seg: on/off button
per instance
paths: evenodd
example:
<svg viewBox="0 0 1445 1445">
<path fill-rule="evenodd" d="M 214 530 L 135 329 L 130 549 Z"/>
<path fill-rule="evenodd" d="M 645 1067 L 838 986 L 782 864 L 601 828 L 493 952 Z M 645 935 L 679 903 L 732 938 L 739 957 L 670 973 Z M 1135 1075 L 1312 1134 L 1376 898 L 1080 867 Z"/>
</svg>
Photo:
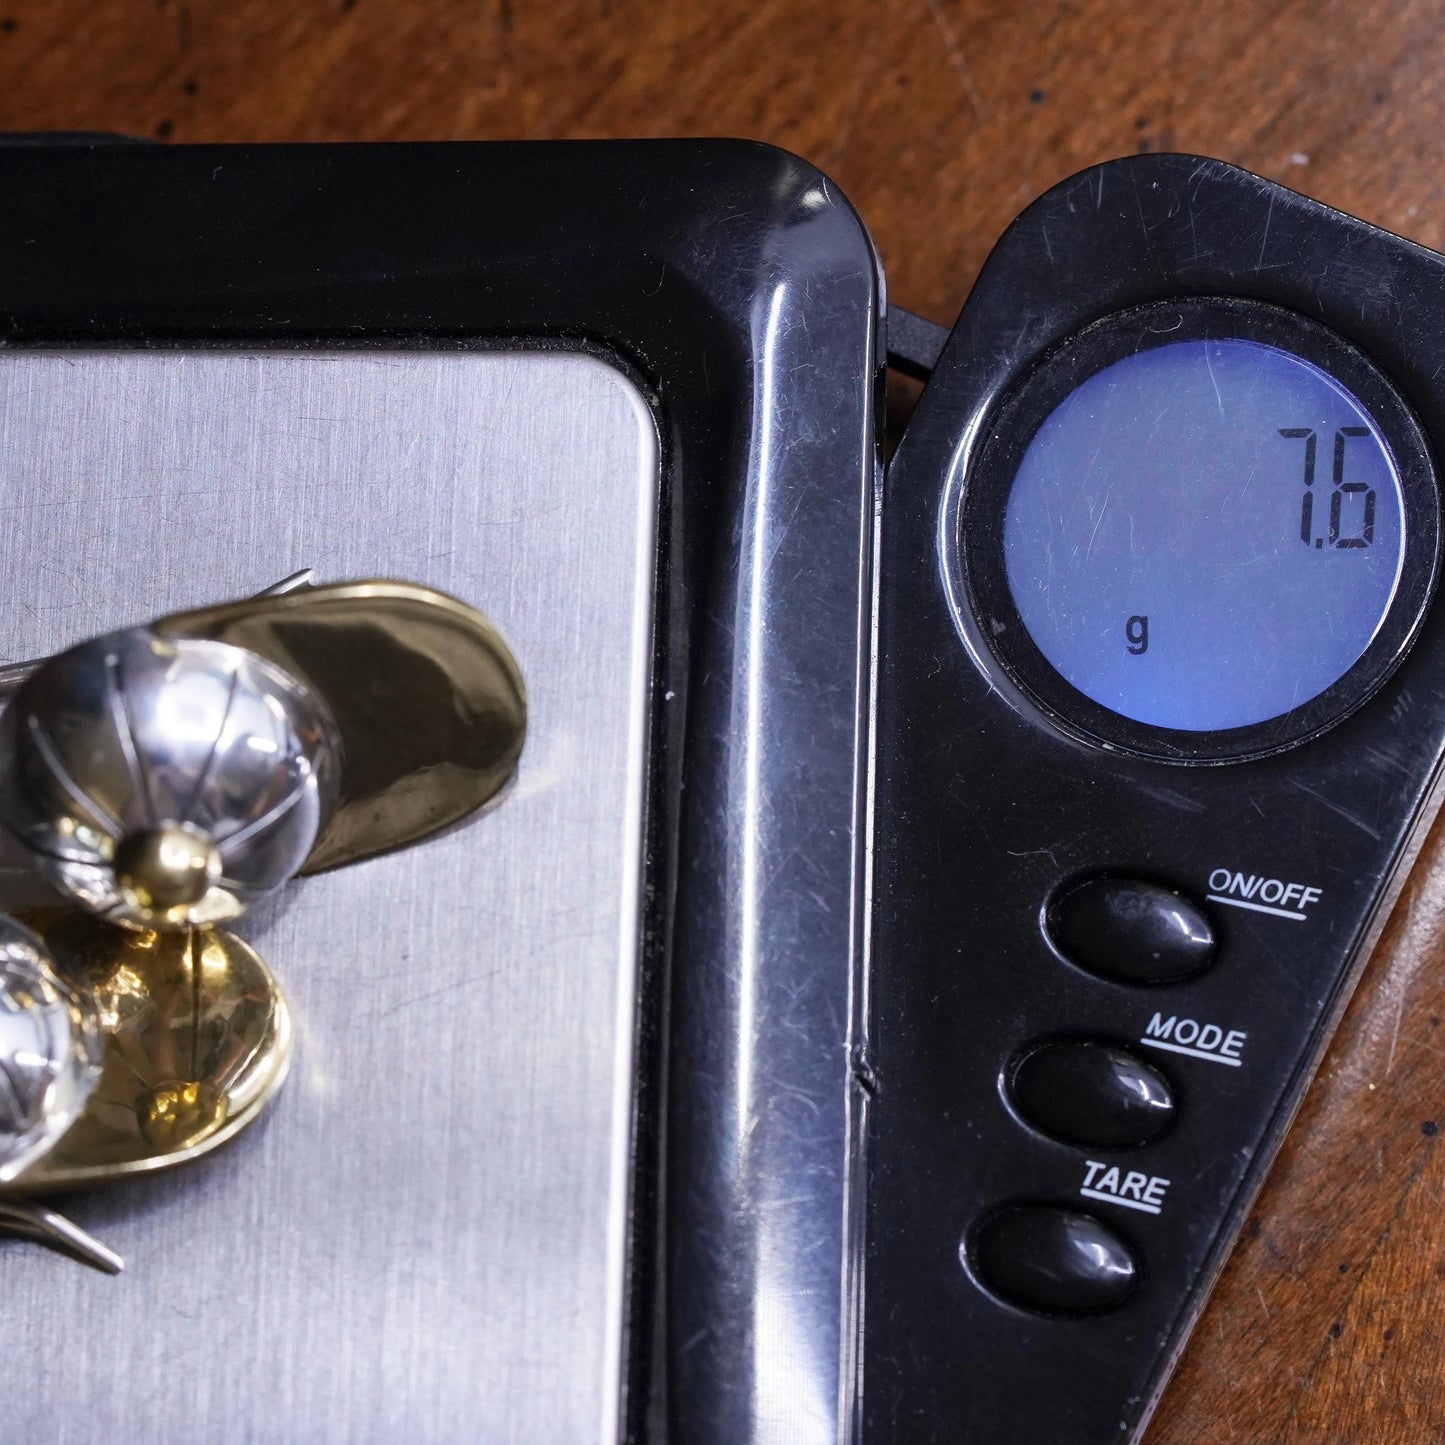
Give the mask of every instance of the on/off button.
<svg viewBox="0 0 1445 1445">
<path fill-rule="evenodd" d="M 1204 910 L 1181 892 L 1146 879 L 1104 875 L 1069 886 L 1056 897 L 1047 910 L 1046 925 L 1054 945 L 1068 960 L 1095 974 L 1125 983 L 1158 984 L 1178 981 L 1204 970 L 1213 960 L 1218 946 L 1215 932 Z"/>
</svg>

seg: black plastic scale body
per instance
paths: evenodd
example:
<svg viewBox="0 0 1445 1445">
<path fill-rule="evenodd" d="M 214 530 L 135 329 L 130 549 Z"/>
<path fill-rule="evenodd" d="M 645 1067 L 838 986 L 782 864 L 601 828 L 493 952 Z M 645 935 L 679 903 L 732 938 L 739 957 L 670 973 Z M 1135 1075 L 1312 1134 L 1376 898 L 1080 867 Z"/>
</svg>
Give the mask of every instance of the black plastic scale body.
<svg viewBox="0 0 1445 1445">
<path fill-rule="evenodd" d="M 1071 179 L 1041 199 L 1003 237 L 965 308 L 888 474 L 881 543 L 874 903 L 867 1056 L 874 1082 L 868 1107 L 861 1434 L 865 1442 L 1085 1442 L 1137 1437 L 1294 1112 L 1433 806 L 1445 729 L 1445 616 L 1427 604 L 1435 562 L 1434 522 L 1424 515 L 1410 607 L 1356 710 L 1298 742 L 1288 723 L 1250 735 L 1253 756 L 1205 765 L 1145 756 L 1042 701 L 1023 678 L 1007 620 L 983 607 L 984 581 L 965 575 L 970 544 L 983 557 L 991 544 L 959 532 L 959 514 L 1014 395 L 1039 358 L 1098 319 L 1141 307 L 1216 310 L 1258 302 L 1328 330 L 1379 369 L 1423 433 L 1427 513 L 1435 490 L 1427 459 L 1445 444 L 1445 259 L 1224 164 L 1156 155 L 1112 163 Z M 1150 952 L 1182 918 L 1200 921 L 1214 941 L 1174 967 Z M 1153 1079 L 1164 1090 L 1158 1125 L 1130 1126 Z M 1320 436 L 1317 456 L 1323 498 L 1332 438 Z M 986 506 L 966 506 L 968 527 L 990 526 Z M 1320 595 L 1318 625 L 1331 627 L 1331 597 Z M 1089 1046 L 1052 1053 L 1039 1069 L 1040 1045 Z M 1203 673 L 1196 684 L 1204 696 L 1222 680 Z M 1098 1060 L 1117 1066 L 1101 1086 Z"/>
</svg>

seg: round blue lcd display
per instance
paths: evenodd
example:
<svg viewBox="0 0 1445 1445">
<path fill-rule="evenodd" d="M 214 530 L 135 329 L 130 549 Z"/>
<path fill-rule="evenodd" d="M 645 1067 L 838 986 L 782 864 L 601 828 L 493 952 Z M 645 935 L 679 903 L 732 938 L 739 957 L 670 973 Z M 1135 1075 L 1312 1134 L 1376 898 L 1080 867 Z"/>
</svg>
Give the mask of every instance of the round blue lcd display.
<svg viewBox="0 0 1445 1445">
<path fill-rule="evenodd" d="M 1376 423 L 1351 392 L 1319 367 L 1279 347 L 1243 338 L 1185 340 L 1153 346 L 1102 368 L 1067 394 L 1033 435 L 1014 477 L 1004 514 L 1004 567 L 1013 603 L 1039 651 L 1069 684 L 1101 706 L 1142 724 L 1194 733 L 1247 727 L 1287 714 L 1333 686 L 1359 659 L 1383 624 L 1399 583 L 1405 552 L 1404 499 L 1399 471 Z"/>
</svg>

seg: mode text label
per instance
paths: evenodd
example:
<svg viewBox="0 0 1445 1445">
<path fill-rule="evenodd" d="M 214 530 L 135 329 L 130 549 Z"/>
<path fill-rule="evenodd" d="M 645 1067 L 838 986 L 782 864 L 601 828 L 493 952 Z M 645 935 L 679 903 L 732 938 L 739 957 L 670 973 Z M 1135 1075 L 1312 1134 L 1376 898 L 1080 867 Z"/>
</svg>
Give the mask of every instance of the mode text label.
<svg viewBox="0 0 1445 1445">
<path fill-rule="evenodd" d="M 1140 1042 L 1151 1047 L 1234 1067 L 1241 1066 L 1241 1053 L 1247 1038 L 1247 1032 L 1189 1018 L 1156 1012 L 1146 1026 Z"/>
</svg>

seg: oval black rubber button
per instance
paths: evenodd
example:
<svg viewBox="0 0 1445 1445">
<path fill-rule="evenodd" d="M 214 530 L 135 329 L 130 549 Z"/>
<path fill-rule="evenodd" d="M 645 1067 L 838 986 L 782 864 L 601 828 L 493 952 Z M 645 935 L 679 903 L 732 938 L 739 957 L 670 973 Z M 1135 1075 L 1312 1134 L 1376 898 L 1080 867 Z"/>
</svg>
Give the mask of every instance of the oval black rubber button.
<svg viewBox="0 0 1445 1445">
<path fill-rule="evenodd" d="M 1044 1314 L 1082 1315 L 1101 1313 L 1117 1307 L 1133 1292 L 1139 1273 L 1132 1251 L 1113 1231 L 1091 1216 L 1063 1208 L 1027 1205 L 1009 1208 L 989 1218 L 976 1234 L 973 1255 L 976 1267 L 985 1284 L 1005 1300 L 1027 1309 Z"/>
<path fill-rule="evenodd" d="M 1173 1120 L 1176 1105 L 1167 1080 L 1160 1071 L 1123 1049 L 1090 1041 L 1061 1041 L 1036 1047 L 1022 1059 L 1011 1079 L 1010 1094 L 1019 1113 L 1037 1129 L 1070 1143 L 1102 1147 L 1121 1147 L 1145 1144 L 1163 1132 Z"/>
<path fill-rule="evenodd" d="M 1116 980 L 1135 983 L 1168 983 L 1193 974 L 1210 964 L 1217 944 L 1209 919 L 1200 907 L 1178 892 L 1147 880 L 1108 877 L 1093 879 L 1068 889 L 1048 910 L 1048 928 L 1058 949 L 1069 959 L 1085 969 Z"/>
</svg>

